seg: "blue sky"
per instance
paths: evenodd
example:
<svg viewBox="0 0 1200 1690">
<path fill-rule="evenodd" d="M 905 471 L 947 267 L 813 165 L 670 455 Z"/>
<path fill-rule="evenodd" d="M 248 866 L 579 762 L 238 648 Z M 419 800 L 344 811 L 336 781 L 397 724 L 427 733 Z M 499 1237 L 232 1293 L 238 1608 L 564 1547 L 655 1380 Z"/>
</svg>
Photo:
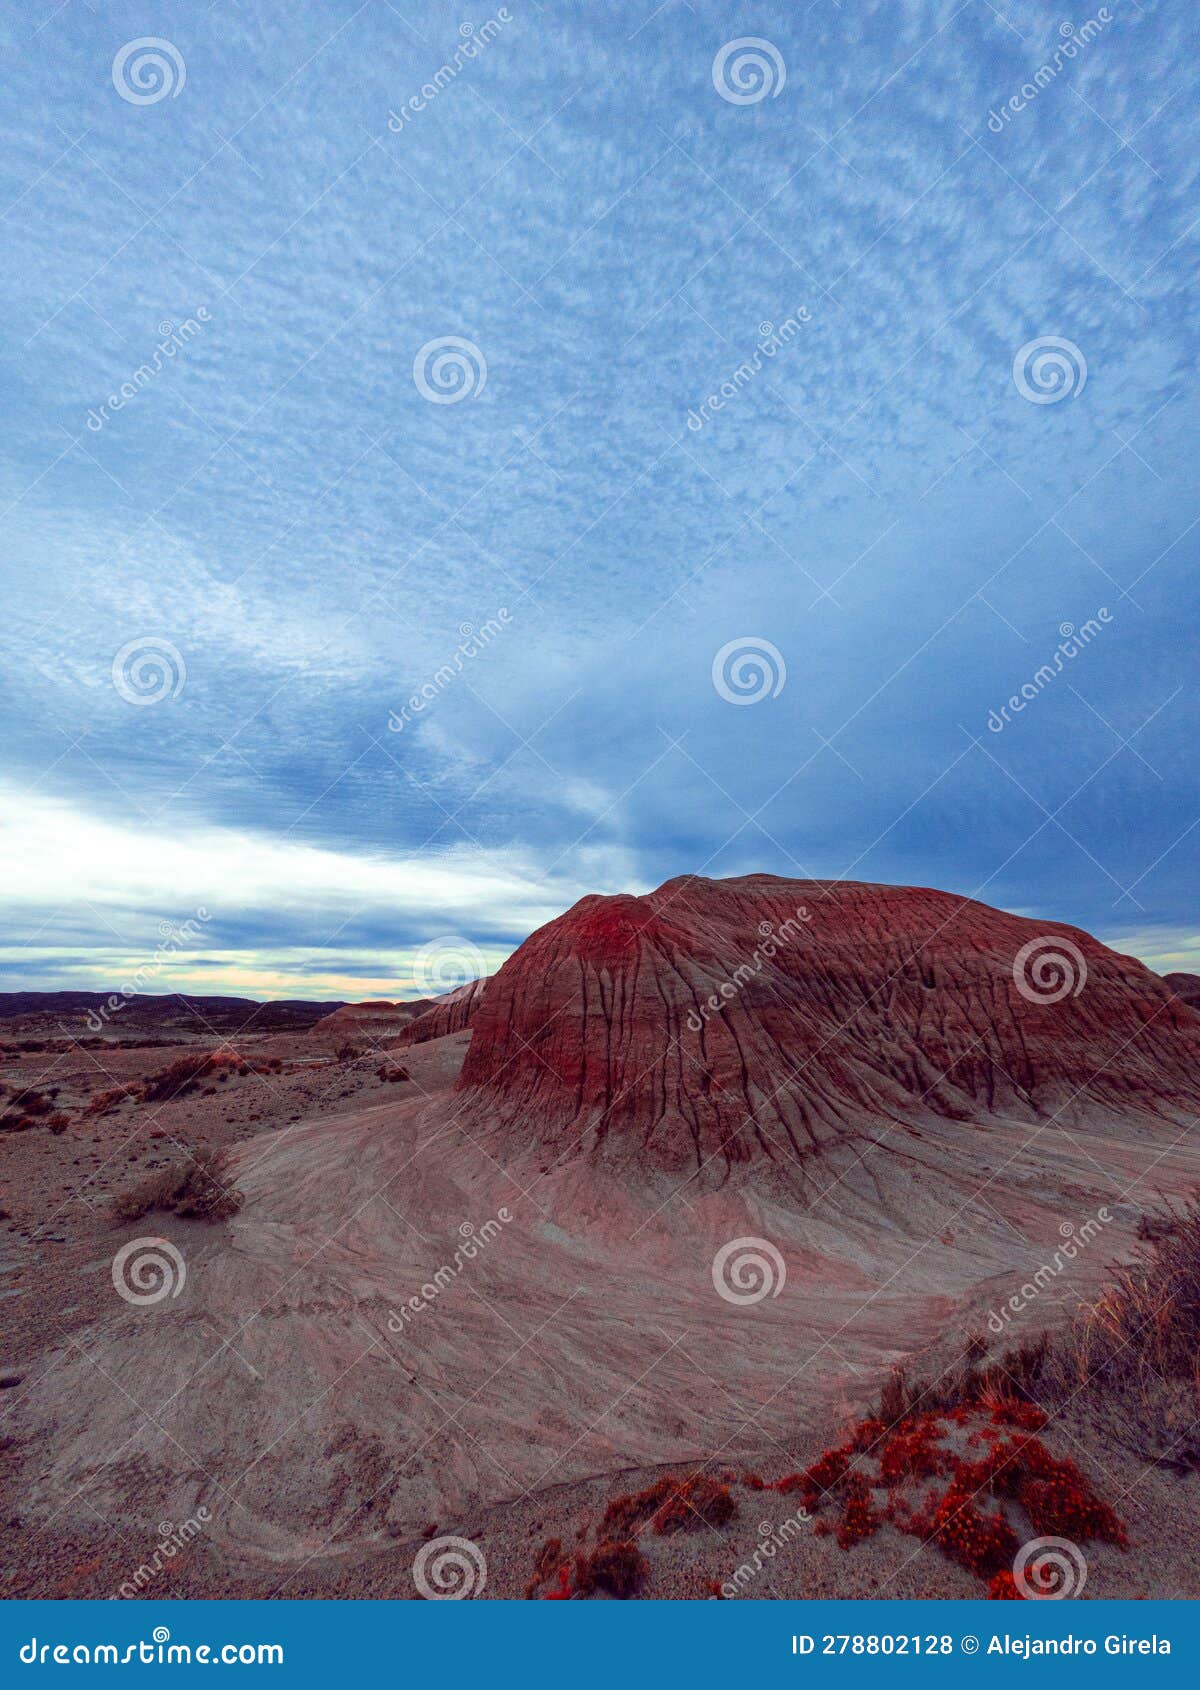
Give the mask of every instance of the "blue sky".
<svg viewBox="0 0 1200 1690">
<path fill-rule="evenodd" d="M 1032 915 L 1073 921 L 1159 965 L 1198 968 L 1195 389 L 1195 6 L 1126 0 L 1069 13 L 1019 0 L 763 3 L 441 5 L 33 2 L 6 8 L 0 202 L 4 206 L 0 842 L 0 986 L 106 985 L 151 962 L 151 983 L 271 995 L 409 995 L 430 947 L 459 945 L 492 968 L 528 931 L 587 891 L 643 890 L 681 872 L 771 872 L 938 885 Z M 467 342 L 439 388 L 430 345 Z M 202 940 L 157 953 L 201 909 Z M 761 687 L 736 654 L 765 651 Z"/>
</svg>

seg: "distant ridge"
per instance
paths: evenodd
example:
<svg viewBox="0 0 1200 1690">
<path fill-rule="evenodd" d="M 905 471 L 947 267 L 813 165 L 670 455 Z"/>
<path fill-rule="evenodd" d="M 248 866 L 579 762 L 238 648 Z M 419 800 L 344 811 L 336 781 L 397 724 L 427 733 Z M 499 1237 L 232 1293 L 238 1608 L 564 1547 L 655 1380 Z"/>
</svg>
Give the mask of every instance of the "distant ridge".
<svg viewBox="0 0 1200 1690">
<path fill-rule="evenodd" d="M 302 1031 L 343 1006 L 344 1001 L 271 1000 L 266 1002 L 243 997 L 172 994 L 134 994 L 126 998 L 121 992 L 66 991 L 42 992 L 0 992 L 0 1021 L 35 1016 L 56 1016 L 69 1021 L 86 1021 L 90 1013 L 101 1017 L 113 1031 L 151 1025 L 158 1030 L 236 1032 Z"/>
</svg>

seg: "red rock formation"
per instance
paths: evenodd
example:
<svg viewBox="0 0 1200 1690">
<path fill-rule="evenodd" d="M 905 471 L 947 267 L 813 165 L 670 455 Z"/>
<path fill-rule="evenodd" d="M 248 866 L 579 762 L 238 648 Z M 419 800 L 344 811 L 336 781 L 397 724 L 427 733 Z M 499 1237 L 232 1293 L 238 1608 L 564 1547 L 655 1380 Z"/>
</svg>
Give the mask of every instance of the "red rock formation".
<svg viewBox="0 0 1200 1690">
<path fill-rule="evenodd" d="M 1195 1103 L 1200 1092 L 1200 1019 L 1141 963 L 1111 951 L 1080 929 L 1021 918 L 935 890 L 752 876 L 722 881 L 683 876 L 644 896 L 587 897 L 525 942 L 490 982 L 458 1086 L 469 1118 L 571 1155 L 576 1147 L 613 1166 L 636 1160 L 670 1171 L 699 1167 L 719 1183 L 740 1164 L 773 1161 L 803 1173 L 811 1160 L 874 1139 L 894 1121 L 921 1139 L 920 1123 L 1004 1115 L 1036 1122 L 1061 1109 L 1064 1122 L 1086 1109 L 1157 1110 Z"/>
<path fill-rule="evenodd" d="M 432 1000 L 422 999 L 406 1002 L 379 1000 L 346 1004 L 315 1023 L 311 1032 L 339 1039 L 358 1040 L 373 1047 L 392 1039 L 428 1008 Z"/>
<path fill-rule="evenodd" d="M 1175 995 L 1191 1006 L 1200 1008 L 1200 975 L 1181 972 L 1164 975 L 1164 982 Z"/>
<path fill-rule="evenodd" d="M 487 980 L 482 978 L 466 983 L 436 1000 L 400 1032 L 398 1043 L 418 1044 L 466 1029 L 471 1026 L 482 1003 Z"/>
</svg>

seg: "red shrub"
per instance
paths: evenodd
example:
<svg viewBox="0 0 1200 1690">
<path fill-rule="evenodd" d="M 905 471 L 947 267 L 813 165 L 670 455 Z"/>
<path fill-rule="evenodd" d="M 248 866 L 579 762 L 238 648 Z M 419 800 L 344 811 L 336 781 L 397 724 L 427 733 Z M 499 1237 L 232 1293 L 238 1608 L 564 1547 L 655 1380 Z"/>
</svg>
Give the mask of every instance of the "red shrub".
<svg viewBox="0 0 1200 1690">
<path fill-rule="evenodd" d="M 574 1593 L 571 1589 L 570 1584 L 569 1568 L 564 1564 L 558 1570 L 558 1581 L 556 1587 L 545 1595 L 544 1600 L 570 1600 Z"/>
<path fill-rule="evenodd" d="M 1127 1534 L 1112 1508 L 1097 1497 L 1086 1480 L 1069 1461 L 1060 1465 L 1073 1471 L 1059 1473 L 1052 1477 L 1027 1479 L 1021 1486 L 1019 1497 L 1029 1516 L 1035 1535 L 1064 1537 L 1076 1541 L 1094 1540 L 1113 1543 L 1123 1548 L 1127 1546 Z"/>
<path fill-rule="evenodd" d="M 660 1506 L 654 1516 L 654 1530 L 660 1535 L 670 1535 L 678 1532 L 697 1530 L 702 1523 L 716 1528 L 727 1524 L 735 1515 L 737 1507 L 727 1486 L 702 1476 L 687 1482 Z"/>
<path fill-rule="evenodd" d="M 143 1094 L 143 1086 L 134 1082 L 127 1082 L 94 1094 L 89 1098 L 86 1111 L 90 1115 L 99 1115 L 108 1114 L 130 1099 L 139 1099 Z"/>
<path fill-rule="evenodd" d="M 688 1479 L 664 1478 L 639 1493 L 621 1496 L 610 1502 L 600 1525 L 599 1534 L 602 1539 L 620 1541 L 652 1520 L 656 1532 L 663 1536 L 697 1529 L 703 1524 L 718 1527 L 727 1523 L 736 1514 L 736 1505 L 727 1486 L 704 1476 Z"/>
<path fill-rule="evenodd" d="M 533 1576 L 526 1585 L 525 1594 L 526 1599 L 533 1599 L 540 1587 L 552 1574 L 562 1560 L 562 1544 L 560 1538 L 553 1538 L 545 1541 L 538 1555 Z M 427 1532 L 426 1536 L 432 1535 Z"/>
<path fill-rule="evenodd" d="M 969 1491 L 961 1489 L 955 1480 L 931 1512 L 915 1518 L 913 1524 L 920 1535 L 931 1537 L 948 1557 L 978 1576 L 985 1576 L 1010 1566 L 1019 1547 L 1019 1538 L 1002 1513 L 984 1514 L 975 1504 Z"/>
<path fill-rule="evenodd" d="M 880 1457 L 880 1479 L 890 1486 L 903 1478 L 926 1478 L 945 1472 L 951 1458 L 935 1446 L 940 1433 L 938 1416 L 927 1414 L 902 1424 L 886 1445 Z"/>
<path fill-rule="evenodd" d="M 677 1490 L 682 1482 L 664 1477 L 641 1492 L 621 1495 L 610 1501 L 601 1522 L 600 1535 L 605 1538 L 620 1538 L 649 1521 L 657 1511 Z"/>
<path fill-rule="evenodd" d="M 855 1452 L 860 1453 L 877 1452 L 876 1448 L 887 1436 L 887 1428 L 881 1420 L 868 1418 L 857 1423 L 851 1435 L 850 1443 Z"/>
<path fill-rule="evenodd" d="M 871 1503 L 871 1492 L 865 1475 L 856 1471 L 848 1475 L 844 1484 L 844 1499 L 842 1516 L 837 1535 L 839 1545 L 844 1549 L 849 1549 L 856 1543 L 872 1535 L 876 1529 L 878 1520 Z"/>
<path fill-rule="evenodd" d="M 1024 1600 L 1016 1585 L 1012 1570 L 1005 1570 L 995 1574 L 990 1581 L 987 1594 L 989 1599 L 1012 1600 Z"/>
</svg>

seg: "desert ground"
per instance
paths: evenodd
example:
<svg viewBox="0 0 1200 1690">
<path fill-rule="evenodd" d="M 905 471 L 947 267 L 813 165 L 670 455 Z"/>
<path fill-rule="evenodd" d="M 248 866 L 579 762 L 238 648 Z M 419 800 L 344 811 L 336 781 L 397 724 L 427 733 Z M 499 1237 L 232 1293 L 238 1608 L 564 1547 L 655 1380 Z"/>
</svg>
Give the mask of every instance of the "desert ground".
<svg viewBox="0 0 1200 1690">
<path fill-rule="evenodd" d="M 531 938 L 495 978 L 430 1004 L 261 1009 L 125 1004 L 92 1034 L 80 1007 L 22 1002 L 0 1020 L 0 1293 L 5 1339 L 0 1410 L 8 1478 L 4 1593 L 13 1596 L 733 1597 L 1010 1595 L 1013 1552 L 1052 1535 L 1079 1541 L 1088 1596 L 1197 1596 L 1195 1395 L 1190 1197 L 1200 1183 L 1194 1084 L 1200 1015 L 1147 970 L 1089 938 L 912 889 L 842 888 L 756 876 L 739 882 L 672 882 L 644 899 L 589 899 Z M 1047 936 L 1086 962 L 1080 990 L 1017 990 L 1016 957 Z"/>
</svg>

